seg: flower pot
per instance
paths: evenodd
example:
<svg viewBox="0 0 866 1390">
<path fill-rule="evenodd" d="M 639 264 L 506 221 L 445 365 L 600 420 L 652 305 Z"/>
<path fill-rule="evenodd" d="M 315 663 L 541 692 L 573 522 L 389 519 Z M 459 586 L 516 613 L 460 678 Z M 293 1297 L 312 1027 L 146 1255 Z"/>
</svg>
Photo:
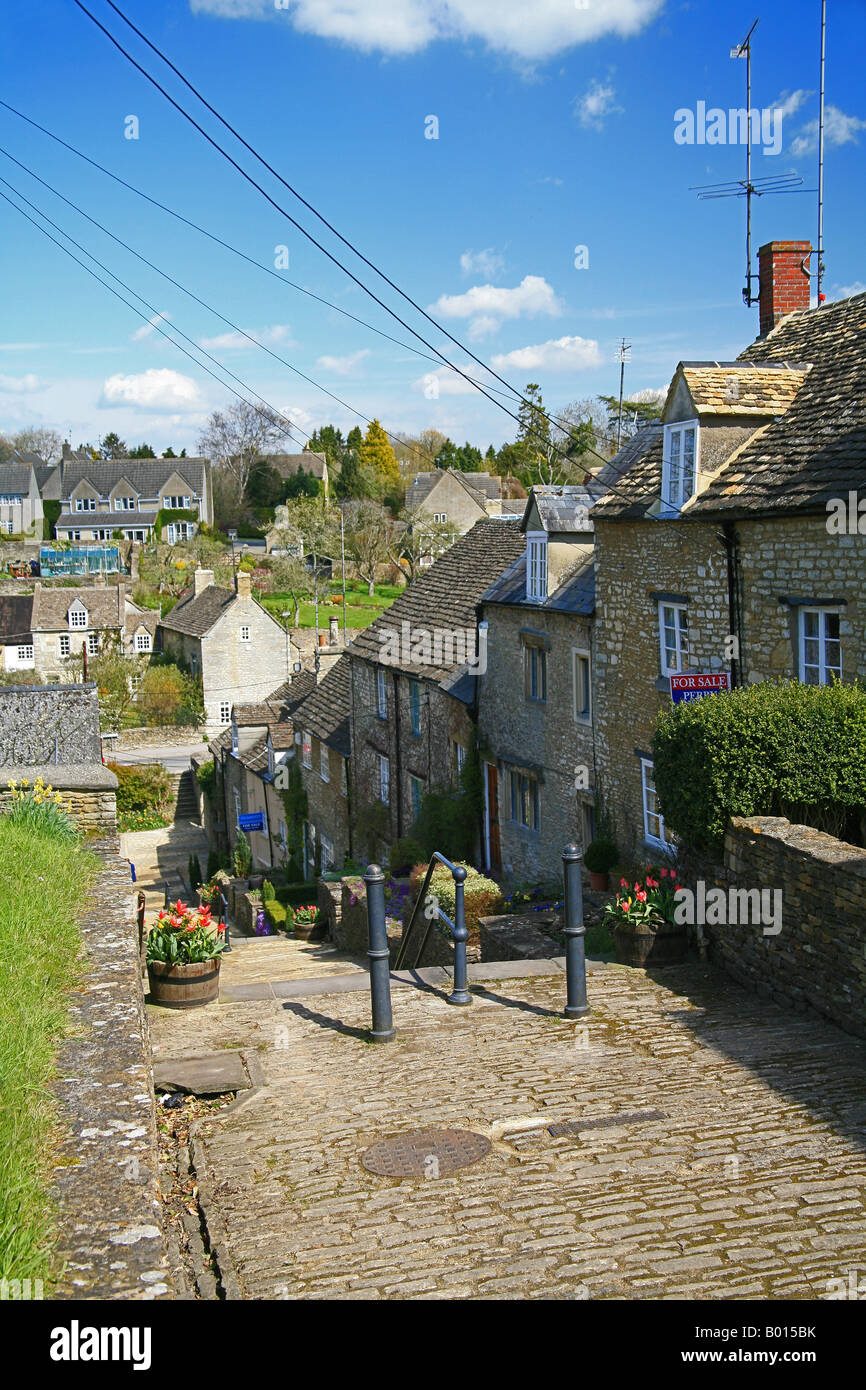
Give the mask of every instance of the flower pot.
<svg viewBox="0 0 866 1390">
<path fill-rule="evenodd" d="M 218 1000 L 219 992 L 220 956 L 206 961 L 183 964 L 169 964 L 165 962 L 151 961 L 147 964 L 150 993 L 150 1003 L 179 1010 L 200 1007 Z"/>
<path fill-rule="evenodd" d="M 663 922 L 654 930 L 646 926 L 635 929 L 616 927 L 613 933 L 617 963 L 638 968 L 651 968 L 681 963 L 687 954 L 688 940 L 685 926 Z"/>
<path fill-rule="evenodd" d="M 592 890 L 601 892 L 608 891 L 609 887 L 609 875 L 607 872 L 601 873 L 589 870 L 590 886 Z"/>
<path fill-rule="evenodd" d="M 292 927 L 292 931 L 295 937 L 304 940 L 309 940 L 317 929 L 317 925 L 314 921 L 309 923 L 293 923 Z"/>
</svg>

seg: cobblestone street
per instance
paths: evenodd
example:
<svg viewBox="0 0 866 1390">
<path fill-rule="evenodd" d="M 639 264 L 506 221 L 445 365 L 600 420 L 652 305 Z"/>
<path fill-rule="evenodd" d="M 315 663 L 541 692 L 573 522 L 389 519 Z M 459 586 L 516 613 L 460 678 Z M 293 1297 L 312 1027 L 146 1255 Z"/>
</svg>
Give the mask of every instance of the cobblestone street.
<svg viewBox="0 0 866 1390">
<path fill-rule="evenodd" d="M 670 969 L 655 976 L 612 966 L 589 975 L 591 1014 L 581 1024 L 562 1020 L 563 973 L 509 977 L 505 967 L 491 967 L 470 1008 L 454 1008 L 432 987 L 400 987 L 393 994 L 397 1041 L 380 1046 L 368 1042 L 369 994 L 362 990 L 226 1003 L 186 1015 L 149 1009 L 157 1055 L 176 1057 L 226 1048 L 257 1048 L 266 1082 L 217 1119 L 201 1121 L 192 1148 L 200 1198 L 228 1296 L 262 1299 L 326 1298 L 819 1299 L 863 1261 L 866 1244 L 866 1044 L 810 1017 L 783 1013 L 704 965 Z M 398 1179 L 375 1176 L 360 1164 L 366 1150 L 387 1137 L 444 1126 L 472 1130 L 493 1141 L 487 1157 L 451 1176 Z M 606 1121 L 554 1137 L 548 1125 Z"/>
</svg>

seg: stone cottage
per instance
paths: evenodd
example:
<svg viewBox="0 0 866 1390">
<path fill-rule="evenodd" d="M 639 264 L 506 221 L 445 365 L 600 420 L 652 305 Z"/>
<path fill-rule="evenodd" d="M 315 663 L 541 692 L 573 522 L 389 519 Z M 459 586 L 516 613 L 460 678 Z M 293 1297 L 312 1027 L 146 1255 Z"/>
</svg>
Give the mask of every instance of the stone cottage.
<svg viewBox="0 0 866 1390">
<path fill-rule="evenodd" d="M 596 552 L 596 644 L 593 687 L 598 784 L 623 852 L 657 853 L 671 846 L 656 793 L 650 745 L 659 712 L 684 674 L 709 675 L 733 686 L 781 677 L 815 684 L 866 678 L 866 293 L 811 310 L 805 264 L 808 242 L 769 243 L 760 250 L 760 336 L 732 362 L 680 362 L 664 407 L 661 427 L 634 466 L 621 476 L 617 460 L 599 476 L 617 487 L 593 508 Z"/>
<path fill-rule="evenodd" d="M 74 662 L 81 669 L 84 654 L 88 659 L 106 651 L 116 651 L 132 659 L 147 660 L 154 647 L 157 613 L 141 608 L 130 600 L 123 584 L 80 588 L 47 587 L 37 581 L 31 594 L 0 596 L 0 649 L 2 653 L 2 669 L 9 671 L 33 670 L 46 680 L 74 679 Z"/>
<path fill-rule="evenodd" d="M 478 521 L 491 514 L 501 514 L 501 479 L 485 473 L 466 473 L 450 468 L 418 473 L 407 488 L 406 511 L 423 513 L 436 522 L 453 524 L 462 536 Z"/>
<path fill-rule="evenodd" d="M 175 607 L 158 624 L 159 647 L 201 679 L 205 709 L 205 726 L 208 732 L 217 732 L 230 724 L 232 705 L 242 702 L 264 701 L 289 675 L 296 655 L 284 628 L 252 596 L 250 574 L 238 571 L 235 590 L 215 586 L 213 572 L 200 569 L 195 571 L 193 588 L 184 593 Z"/>
</svg>

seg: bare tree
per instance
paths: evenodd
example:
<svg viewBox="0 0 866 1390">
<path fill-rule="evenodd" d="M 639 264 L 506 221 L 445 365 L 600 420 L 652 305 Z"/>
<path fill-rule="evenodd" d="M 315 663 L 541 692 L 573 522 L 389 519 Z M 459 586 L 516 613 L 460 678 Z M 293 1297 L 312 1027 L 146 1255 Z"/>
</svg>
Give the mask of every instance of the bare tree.
<svg viewBox="0 0 866 1390">
<path fill-rule="evenodd" d="M 435 521 L 431 514 L 417 508 L 404 510 L 391 530 L 389 541 L 389 558 L 399 566 L 403 561 L 408 568 L 410 581 L 415 579 L 423 563 L 437 558 L 454 544 L 459 537 L 459 530 L 453 522 Z"/>
<path fill-rule="evenodd" d="M 355 566 L 361 579 L 367 582 L 370 597 L 374 595 L 377 568 L 390 558 L 394 528 L 395 524 L 381 504 L 370 500 L 362 500 L 346 504 L 344 508 L 346 553 Z"/>
<path fill-rule="evenodd" d="M 274 591 L 278 593 L 288 593 L 294 610 L 293 627 L 300 627 L 300 610 L 302 602 L 313 592 L 314 578 L 312 573 L 299 557 L 290 555 L 275 558 L 271 574 Z"/>
<path fill-rule="evenodd" d="M 211 415 L 198 443 L 200 453 L 214 461 L 233 478 L 240 498 L 244 495 L 252 466 L 256 459 L 273 451 L 291 439 L 291 422 L 267 407 L 255 405 L 245 400 L 239 400 L 223 412 L 217 410 Z"/>
<path fill-rule="evenodd" d="M 33 426 L 19 431 L 12 437 L 11 443 L 21 453 L 36 453 L 47 463 L 52 464 L 58 462 L 62 453 L 63 438 L 55 429 Z"/>
</svg>

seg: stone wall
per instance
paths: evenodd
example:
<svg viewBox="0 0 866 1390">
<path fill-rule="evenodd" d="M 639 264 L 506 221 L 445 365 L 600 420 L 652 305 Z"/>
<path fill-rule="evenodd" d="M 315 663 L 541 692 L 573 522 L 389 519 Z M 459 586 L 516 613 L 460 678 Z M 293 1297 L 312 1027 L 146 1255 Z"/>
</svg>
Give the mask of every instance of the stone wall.
<svg viewBox="0 0 866 1390">
<path fill-rule="evenodd" d="M 47 766 L 3 768 L 3 784 L 0 788 L 0 813 L 12 804 L 13 796 L 7 780 L 15 780 L 19 787 L 25 777 L 30 785 L 41 775 L 44 782 L 61 795 L 63 806 L 84 833 L 102 836 L 115 834 L 117 825 L 116 804 L 117 777 L 100 763 L 89 767 Z"/>
<path fill-rule="evenodd" d="M 164 1247 L 158 1186 L 157 1146 L 149 1032 L 143 997 L 134 892 L 127 863 L 118 857 L 115 840 L 95 845 L 105 866 L 92 890 L 81 929 L 86 952 L 81 977 L 69 999 L 75 1030 L 60 1049 L 53 1089 L 58 1101 L 59 1139 L 52 1178 L 52 1195 L 58 1209 L 58 1259 L 66 1265 L 55 1295 L 59 1299 L 151 1300 L 174 1295 Z"/>
<path fill-rule="evenodd" d="M 781 930 L 767 933 L 763 924 L 704 927 L 713 954 L 732 976 L 764 996 L 798 1010 L 810 1008 L 859 1037 L 866 1037 L 866 849 L 847 844 L 815 829 L 775 818 L 734 818 L 726 836 L 723 865 L 703 867 L 707 890 L 713 882 L 723 887 L 781 892 Z M 692 887 L 697 873 L 693 865 L 684 882 Z"/>
<path fill-rule="evenodd" d="M 513 914 L 479 918 L 481 962 L 554 958 L 563 954 L 563 948 L 540 928 L 539 919 L 553 926 L 557 920 L 556 913 L 540 914 Z"/>
<path fill-rule="evenodd" d="M 302 784 L 307 795 L 307 821 L 315 830 L 317 845 L 323 832 L 332 843 L 334 853 L 333 868 L 340 870 L 350 855 L 350 842 L 348 784 L 348 761 L 336 750 L 316 738 L 311 738 L 312 767 L 308 768 L 299 760 Z M 321 775 L 323 765 L 328 773 L 327 781 Z"/>
<path fill-rule="evenodd" d="M 319 877 L 317 884 L 317 905 L 322 915 L 328 940 L 336 943 L 340 935 L 342 911 L 342 881 L 331 882 Z"/>
<path fill-rule="evenodd" d="M 145 728 L 123 729 L 111 742 L 111 751 L 145 749 L 164 746 L 184 746 L 201 742 L 203 749 L 207 739 L 206 730 L 189 727 L 162 726 Z"/>
<path fill-rule="evenodd" d="M 92 683 L 71 685 L 55 684 L 31 687 L 0 687 L 0 767 L 42 767 L 48 764 L 102 764 L 97 686 Z"/>
</svg>

